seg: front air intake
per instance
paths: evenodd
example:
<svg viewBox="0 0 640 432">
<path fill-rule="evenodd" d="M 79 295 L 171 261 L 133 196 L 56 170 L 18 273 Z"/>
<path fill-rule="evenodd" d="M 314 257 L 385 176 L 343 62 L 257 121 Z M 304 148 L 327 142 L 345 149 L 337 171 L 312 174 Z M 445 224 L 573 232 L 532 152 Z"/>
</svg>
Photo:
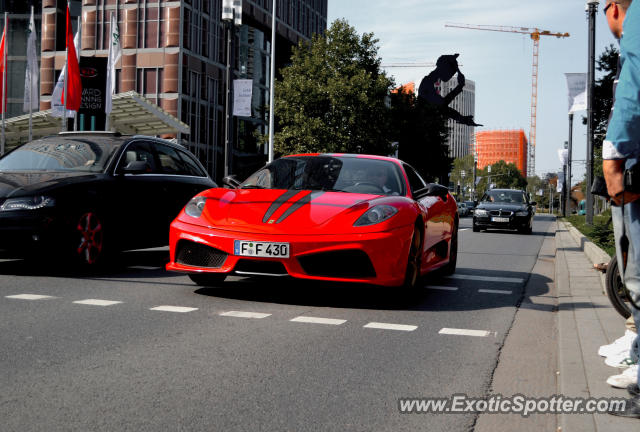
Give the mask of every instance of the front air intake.
<svg viewBox="0 0 640 432">
<path fill-rule="evenodd" d="M 188 266 L 212 268 L 220 268 L 225 262 L 228 254 L 220 250 L 210 247 L 206 245 L 186 240 L 180 240 L 177 245 L 176 250 L 176 263 Z"/>
<path fill-rule="evenodd" d="M 364 251 L 358 250 L 341 250 L 311 254 L 297 258 L 299 262 L 306 274 L 313 276 L 328 277 L 351 279 L 371 278 L 376 276 L 375 270 L 368 256 Z"/>
</svg>

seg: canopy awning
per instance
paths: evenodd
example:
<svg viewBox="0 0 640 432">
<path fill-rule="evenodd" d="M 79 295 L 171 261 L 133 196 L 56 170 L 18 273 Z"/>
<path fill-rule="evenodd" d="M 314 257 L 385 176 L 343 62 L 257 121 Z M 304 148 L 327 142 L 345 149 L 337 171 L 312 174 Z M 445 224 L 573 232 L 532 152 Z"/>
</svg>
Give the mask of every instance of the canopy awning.
<svg viewBox="0 0 640 432">
<path fill-rule="evenodd" d="M 186 124 L 134 91 L 114 95 L 110 120 L 111 129 L 124 134 L 147 135 L 155 136 L 156 135 L 181 133 L 190 134 L 190 127 Z M 49 135 L 56 134 L 61 131 L 62 119 L 51 115 L 51 109 L 32 113 L 32 131 L 34 139 Z M 28 141 L 29 127 L 29 114 L 10 118 L 5 120 L 5 134 L 7 148 Z"/>
</svg>

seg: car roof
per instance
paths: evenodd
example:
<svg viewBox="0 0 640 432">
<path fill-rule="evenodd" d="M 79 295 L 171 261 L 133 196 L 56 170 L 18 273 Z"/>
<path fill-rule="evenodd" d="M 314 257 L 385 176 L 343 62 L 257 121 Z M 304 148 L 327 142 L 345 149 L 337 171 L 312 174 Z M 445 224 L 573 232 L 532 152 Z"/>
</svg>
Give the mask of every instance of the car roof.
<svg viewBox="0 0 640 432">
<path fill-rule="evenodd" d="M 306 156 L 304 157 L 313 156 L 328 156 L 333 157 L 356 158 L 369 159 L 389 161 L 398 164 L 403 163 L 399 159 L 392 157 L 376 155 L 366 154 L 335 153 L 303 153 L 299 154 L 295 154 L 284 156 L 282 157 L 299 157 Z"/>
</svg>

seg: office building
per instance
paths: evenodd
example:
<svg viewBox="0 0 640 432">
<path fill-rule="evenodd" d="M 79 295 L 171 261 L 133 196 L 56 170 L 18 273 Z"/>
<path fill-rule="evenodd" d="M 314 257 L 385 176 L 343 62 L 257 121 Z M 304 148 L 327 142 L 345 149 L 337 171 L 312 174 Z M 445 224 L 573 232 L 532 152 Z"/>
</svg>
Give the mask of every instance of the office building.
<svg viewBox="0 0 640 432">
<path fill-rule="evenodd" d="M 473 152 L 473 145 L 474 127 L 462 124 L 450 119 L 447 123 L 450 132 L 448 140 L 449 152 L 449 156 L 453 158 L 461 158 Z M 475 117 L 475 82 L 466 78 L 463 90 L 452 102 L 449 106 L 461 114 L 466 116 L 470 115 Z M 440 82 L 440 95 L 445 96 L 458 85 L 457 74 L 452 79 L 447 82 Z"/>
<path fill-rule="evenodd" d="M 527 173 L 527 157 L 528 141 L 523 130 L 490 130 L 486 131 L 481 131 L 476 133 L 476 147 L 478 168 L 483 169 L 487 166 L 502 160 L 508 163 L 514 163 L 518 168 L 524 177 Z"/>
</svg>

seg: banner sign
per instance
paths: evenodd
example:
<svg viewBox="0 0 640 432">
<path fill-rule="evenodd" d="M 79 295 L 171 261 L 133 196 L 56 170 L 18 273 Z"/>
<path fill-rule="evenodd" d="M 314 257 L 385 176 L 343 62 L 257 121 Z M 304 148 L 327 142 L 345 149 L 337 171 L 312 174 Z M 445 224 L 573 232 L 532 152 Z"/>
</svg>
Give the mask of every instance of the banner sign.
<svg viewBox="0 0 640 432">
<path fill-rule="evenodd" d="M 568 161 L 568 149 L 558 149 L 558 155 L 562 166 L 563 166 L 567 165 Z"/>
<path fill-rule="evenodd" d="M 104 57 L 80 57 L 80 71 L 82 83 L 82 93 L 81 106 L 79 112 L 79 121 L 78 130 L 104 130 L 105 124 L 105 105 L 107 65 L 108 59 Z"/>
<path fill-rule="evenodd" d="M 569 95 L 568 94 L 569 104 L 569 113 L 573 113 L 577 111 L 587 110 L 587 77 L 586 73 L 565 73 L 567 80 L 568 89 Z"/>
<path fill-rule="evenodd" d="M 233 107 L 233 115 L 241 117 L 251 117 L 252 113 L 251 109 L 252 105 L 251 101 L 252 97 L 253 81 L 249 79 L 238 79 L 233 81 L 233 92 L 234 96 Z"/>
</svg>

